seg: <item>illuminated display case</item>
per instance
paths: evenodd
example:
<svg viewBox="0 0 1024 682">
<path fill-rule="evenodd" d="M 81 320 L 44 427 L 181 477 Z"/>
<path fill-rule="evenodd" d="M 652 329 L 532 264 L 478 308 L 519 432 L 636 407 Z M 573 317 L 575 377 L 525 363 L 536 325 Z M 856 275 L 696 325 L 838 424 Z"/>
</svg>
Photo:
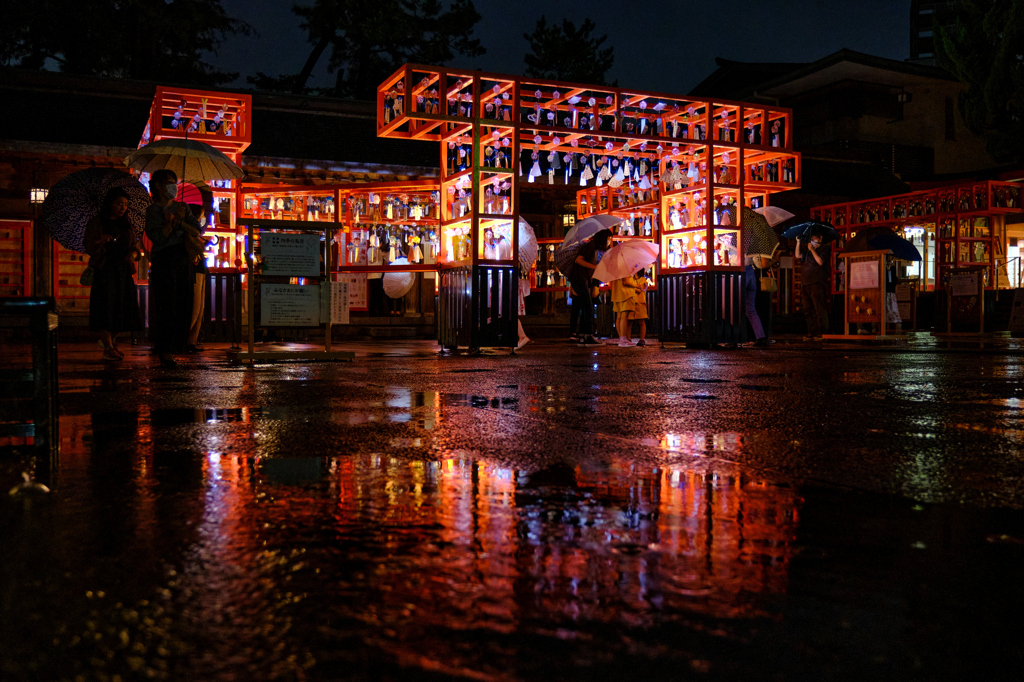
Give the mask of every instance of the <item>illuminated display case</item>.
<svg viewBox="0 0 1024 682">
<path fill-rule="evenodd" d="M 831 222 L 847 240 L 861 229 L 876 226 L 888 226 L 913 243 L 922 255 L 922 262 L 906 263 L 905 275 L 920 279 L 922 291 L 941 288 L 950 269 L 987 265 L 982 275 L 987 288 L 1011 286 L 1011 277 L 996 278 L 1000 269 L 1008 270 L 1003 233 L 1005 225 L 1004 215 L 1021 211 L 1022 187 L 1020 183 L 992 181 L 971 182 L 882 198 L 816 207 L 811 212 L 812 218 Z M 843 279 L 836 277 L 837 288 Z"/>
<path fill-rule="evenodd" d="M 333 247 L 337 253 L 335 260 L 339 268 L 350 271 L 410 270 L 434 270 L 440 258 L 441 250 L 440 226 L 442 210 L 440 189 L 437 181 L 414 181 L 355 186 L 343 186 L 338 191 L 341 214 L 339 229 L 335 234 Z"/>
</svg>

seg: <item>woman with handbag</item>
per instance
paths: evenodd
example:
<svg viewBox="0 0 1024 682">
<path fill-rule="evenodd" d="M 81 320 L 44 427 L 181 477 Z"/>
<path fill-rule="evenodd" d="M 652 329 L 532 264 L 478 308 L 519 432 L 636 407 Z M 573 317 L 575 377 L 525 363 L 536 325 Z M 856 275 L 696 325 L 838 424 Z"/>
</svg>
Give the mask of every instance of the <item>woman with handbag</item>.
<svg viewBox="0 0 1024 682">
<path fill-rule="evenodd" d="M 150 190 L 155 202 L 147 209 L 145 232 L 152 242 L 150 280 L 150 325 L 154 348 L 163 366 L 172 367 L 177 365 L 173 355 L 183 353 L 191 324 L 193 301 L 194 272 L 187 244 L 189 235 L 200 231 L 198 222 L 187 206 L 174 200 L 177 193 L 177 176 L 173 171 L 162 169 L 153 173 L 150 182 Z"/>
<path fill-rule="evenodd" d="M 744 279 L 744 307 L 746 316 L 754 332 L 755 338 L 754 347 L 769 347 L 769 342 L 766 336 L 756 308 L 756 299 L 760 286 L 759 278 L 755 272 L 754 263 L 754 258 L 763 259 L 767 257 L 759 256 L 744 255 L 745 266 Z"/>
<path fill-rule="evenodd" d="M 90 256 L 89 266 L 94 272 L 90 293 L 89 330 L 99 333 L 103 348 L 103 360 L 123 361 L 124 355 L 117 346 L 117 335 L 122 332 L 137 331 L 143 327 L 138 305 L 136 286 L 133 277 L 141 251 L 132 227 L 126 215 L 129 204 L 129 195 L 121 188 L 113 188 L 106 194 L 100 213 L 87 224 L 84 239 L 87 252 Z"/>
</svg>

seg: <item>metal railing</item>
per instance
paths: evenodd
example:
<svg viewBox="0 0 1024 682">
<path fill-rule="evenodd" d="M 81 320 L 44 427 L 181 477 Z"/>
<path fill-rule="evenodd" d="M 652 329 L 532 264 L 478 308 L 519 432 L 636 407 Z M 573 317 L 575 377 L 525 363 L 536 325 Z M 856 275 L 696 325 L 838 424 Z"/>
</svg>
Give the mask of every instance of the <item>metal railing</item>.
<svg viewBox="0 0 1024 682">
<path fill-rule="evenodd" d="M 680 342 L 702 346 L 708 346 L 723 343 L 741 343 L 747 339 L 746 324 L 743 308 L 743 273 L 725 272 L 698 272 L 699 273 L 664 274 L 660 277 L 657 300 L 660 326 L 659 338 L 663 341 Z"/>
<path fill-rule="evenodd" d="M 59 454 L 59 434 L 57 334 L 58 320 L 56 301 L 53 297 L 44 298 L 0 298 L 0 324 L 5 327 L 24 327 L 26 319 L 31 337 L 31 362 L 28 369 L 11 367 L 0 370 L 0 436 L 34 439 L 32 448 L 40 474 L 48 476 L 56 468 Z M 4 363 L 10 362 L 14 352 L 8 347 Z"/>
<path fill-rule="evenodd" d="M 514 348 L 517 342 L 518 286 L 517 273 L 512 266 L 467 266 L 441 269 L 436 322 L 439 345 L 452 351 L 462 347 L 472 350 L 488 347 Z"/>
<path fill-rule="evenodd" d="M 1021 288 L 1022 279 L 1024 279 L 1024 272 L 1022 272 L 1022 261 L 1020 256 L 1003 259 L 1002 265 L 998 264 L 1000 259 L 997 258 L 995 264 L 995 289 L 998 291 L 1000 287 L 1000 272 L 1004 273 L 1008 288 Z M 1011 277 L 1011 264 L 1016 262 L 1016 278 Z M 1016 279 L 1016 282 L 1012 281 Z"/>
</svg>

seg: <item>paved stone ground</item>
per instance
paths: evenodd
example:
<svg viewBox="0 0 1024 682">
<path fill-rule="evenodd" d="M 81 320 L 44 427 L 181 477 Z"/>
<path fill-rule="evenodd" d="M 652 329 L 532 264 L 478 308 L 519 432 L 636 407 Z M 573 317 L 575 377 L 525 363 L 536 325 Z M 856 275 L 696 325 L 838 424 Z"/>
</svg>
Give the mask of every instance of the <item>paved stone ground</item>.
<svg viewBox="0 0 1024 682">
<path fill-rule="evenodd" d="M 536 341 L 517 354 L 441 357 L 429 341 L 340 346 L 357 352 L 354 363 L 229 365 L 219 347 L 185 358 L 179 368 L 161 369 L 144 348 L 132 349 L 125 363 L 104 364 L 92 343 L 61 347 L 62 462 L 49 494 L 19 493 L 0 501 L 0 524 L 9 531 L 0 571 L 3 640 L 0 673 L 11 679 L 127 679 L 143 675 L 164 679 L 371 679 L 424 676 L 494 679 L 665 677 L 772 679 L 1005 679 L 1023 663 L 1017 624 L 1024 597 L 1019 568 L 1024 555 L 1021 425 L 1023 357 L 1015 340 L 990 348 L 920 339 L 903 348 L 777 343 L 770 349 L 578 348 L 565 341 Z M 16 454 L 0 459 L 0 482 L 13 486 L 27 462 Z"/>
</svg>

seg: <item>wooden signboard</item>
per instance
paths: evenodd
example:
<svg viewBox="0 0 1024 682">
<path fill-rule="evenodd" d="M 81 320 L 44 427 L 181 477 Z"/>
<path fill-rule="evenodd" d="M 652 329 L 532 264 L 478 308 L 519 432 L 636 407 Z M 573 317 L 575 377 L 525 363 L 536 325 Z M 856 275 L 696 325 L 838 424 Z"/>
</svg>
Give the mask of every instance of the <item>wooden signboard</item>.
<svg viewBox="0 0 1024 682">
<path fill-rule="evenodd" d="M 837 256 L 845 261 L 843 270 L 844 282 L 843 292 L 844 298 L 844 333 L 837 335 L 823 335 L 825 340 L 860 340 L 893 338 L 886 334 L 886 323 L 884 271 L 885 258 L 889 251 L 862 252 L 844 253 Z M 876 324 L 879 333 L 869 335 L 857 334 L 855 330 L 851 330 L 851 325 Z"/>
<path fill-rule="evenodd" d="M 985 266 L 950 269 L 946 283 L 947 301 L 947 333 L 957 333 L 980 334 L 984 331 L 984 294 L 983 273 Z"/>
</svg>

